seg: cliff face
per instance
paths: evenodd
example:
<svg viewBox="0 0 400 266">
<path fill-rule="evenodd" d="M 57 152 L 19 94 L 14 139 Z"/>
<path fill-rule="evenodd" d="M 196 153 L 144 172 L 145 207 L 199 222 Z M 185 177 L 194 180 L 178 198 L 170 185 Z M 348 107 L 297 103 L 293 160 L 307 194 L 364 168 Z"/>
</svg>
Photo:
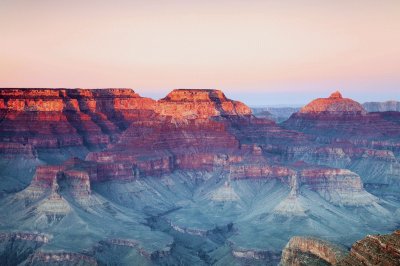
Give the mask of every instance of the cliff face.
<svg viewBox="0 0 400 266">
<path fill-rule="evenodd" d="M 282 253 L 281 261 L 280 265 L 284 266 L 305 265 L 335 265 L 344 258 L 347 252 L 344 248 L 335 245 L 326 241 L 314 238 L 308 237 L 292 237 L 288 243 L 285 247 Z"/>
<path fill-rule="evenodd" d="M 336 91 L 337 92 L 332 93 L 329 98 L 320 98 L 312 101 L 312 102 L 300 109 L 299 113 L 305 114 L 310 113 L 321 114 L 319 113 L 326 114 L 365 114 L 366 112 L 362 105 L 352 100 L 347 98 L 343 98 L 340 92 Z"/>
<path fill-rule="evenodd" d="M 336 93 L 325 99 L 318 99 L 295 114 L 282 125 L 271 120 L 254 117 L 248 107 L 239 102 L 230 100 L 219 90 L 175 90 L 159 101 L 141 97 L 129 89 L 86 90 L 82 89 L 0 89 L 0 184 L 11 183 L 0 197 L 0 229 L 51 232 L 53 236 L 46 245 L 46 252 L 38 252 L 30 257 L 30 264 L 73 264 L 94 258 L 101 264 L 139 262 L 145 264 L 220 264 L 276 262 L 282 249 L 292 235 L 320 235 L 348 245 L 371 228 L 386 230 L 399 224 L 398 193 L 400 177 L 400 130 L 399 113 L 393 112 L 367 114 L 359 104 Z M 293 240 L 284 253 L 288 262 L 296 264 L 317 262 L 326 265 L 339 260 L 335 249 L 324 242 L 308 238 Z M 389 191 L 393 192 L 388 197 L 381 191 Z M 84 249 L 89 255 L 80 258 Z M 229 230 L 221 229 L 229 223 Z"/>
<path fill-rule="evenodd" d="M 217 116 L 246 116 L 251 115 L 251 109 L 242 103 L 240 102 L 230 100 L 224 95 L 222 91 L 216 90 L 197 90 L 177 89 L 168 94 L 165 98 L 159 100 L 156 112 L 160 114 L 160 115 L 171 116 L 175 118 L 198 119 L 202 119 Z"/>
<path fill-rule="evenodd" d="M 294 114 L 286 121 L 283 124 L 286 128 L 293 129 L 313 134 L 324 135 L 331 137 L 343 137 L 356 138 L 358 134 L 364 138 L 385 137 L 398 137 L 400 129 L 396 124 L 390 121 L 383 119 L 380 114 L 368 114 L 362 105 L 350 99 L 343 98 L 339 92 L 335 92 L 328 98 L 321 98 L 314 100 Z M 371 130 L 371 126 L 375 128 L 380 130 Z"/>
<path fill-rule="evenodd" d="M 313 168 L 315 169 L 305 169 L 300 172 L 300 183 L 305 185 L 311 189 L 317 192 L 326 200 L 335 204 L 344 205 L 350 205 L 354 206 L 359 205 L 368 205 L 377 201 L 377 198 L 365 191 L 360 176 L 349 170 L 345 169 Z"/>
<path fill-rule="evenodd" d="M 253 114 L 257 117 L 262 118 L 266 118 L 272 120 L 273 120 L 278 123 L 282 122 L 288 119 L 293 113 L 298 112 L 300 108 L 294 107 L 253 107 L 252 109 L 251 107 Z"/>
<path fill-rule="evenodd" d="M 68 252 L 57 252 L 59 253 L 51 252 L 47 252 L 49 253 L 39 251 L 33 254 L 25 261 L 25 265 L 54 265 L 83 265 L 81 266 L 88 265 L 98 265 L 95 259 L 86 255 L 76 253 Z"/>
<path fill-rule="evenodd" d="M 384 112 L 393 111 L 400 112 L 400 102 L 396 101 L 388 101 L 384 102 L 367 102 L 363 103 L 363 107 L 369 112 Z"/>
<path fill-rule="evenodd" d="M 297 142 L 290 146 L 278 147 L 280 151 L 286 155 L 289 160 L 302 160 L 312 164 L 325 165 L 338 168 L 347 168 L 358 174 L 362 179 L 366 183 L 394 186 L 398 187 L 398 180 L 400 180 L 400 165 L 398 159 L 399 154 L 400 125 L 399 112 L 366 113 L 362 106 L 352 100 L 343 98 L 337 93 L 328 98 L 317 99 L 311 102 L 283 123 L 283 128 L 299 131 L 305 134 L 312 143 Z"/>
<path fill-rule="evenodd" d="M 118 133 L 129 124 L 131 120 L 139 117 L 151 115 L 155 105 L 155 101 L 150 99 L 140 97 L 130 89 L 109 89 L 95 90 L 73 89 L 0 89 L 2 119 L 0 123 L 0 142 L 10 142 L 30 145 L 36 148 L 56 148 L 72 146 L 96 146 L 109 144 L 112 135 Z"/>
<path fill-rule="evenodd" d="M 400 231 L 398 230 L 393 233 L 388 235 L 369 235 L 365 238 L 356 242 L 351 248 L 349 255 L 343 260 L 338 263 L 338 265 L 400 265 Z"/>
<path fill-rule="evenodd" d="M 56 148 L 72 146 L 105 146 L 111 142 L 134 121 L 159 120 L 168 117 L 175 119 L 208 119 L 214 116 L 246 116 L 251 115 L 251 110 L 242 103 L 227 99 L 221 91 L 215 90 L 174 90 L 165 98 L 157 102 L 151 99 L 141 97 L 130 89 L 96 89 L 92 90 L 80 89 L 0 89 L 0 142 L 7 143 L 17 143 L 31 146 L 37 148 Z M 3 144 L 2 152 L 18 151 L 17 147 L 7 147 Z M 28 152 L 25 148 L 19 147 L 21 153 Z"/>
<path fill-rule="evenodd" d="M 49 241 L 49 238 L 45 235 L 30 233 L 18 232 L 13 233 L 0 233 L 0 257 L 1 265 L 11 266 L 13 265 L 17 265 L 24 261 L 34 252 Z"/>
<path fill-rule="evenodd" d="M 350 266 L 361 265 L 400 265 L 400 231 L 395 231 L 394 233 L 386 235 L 369 235 L 363 239 L 358 241 L 352 245 L 350 252 L 332 243 L 319 239 L 307 237 L 292 237 L 282 253 L 280 265 L 339 265 L 343 266 L 346 265 Z"/>
</svg>

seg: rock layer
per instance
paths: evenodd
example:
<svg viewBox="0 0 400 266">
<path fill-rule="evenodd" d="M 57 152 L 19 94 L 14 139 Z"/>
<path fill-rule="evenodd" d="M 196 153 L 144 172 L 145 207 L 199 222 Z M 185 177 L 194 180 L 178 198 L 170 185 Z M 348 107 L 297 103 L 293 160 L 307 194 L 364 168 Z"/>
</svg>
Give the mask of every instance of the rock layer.
<svg viewBox="0 0 400 266">
<path fill-rule="evenodd" d="M 388 235 L 369 235 L 365 238 L 356 242 L 351 248 L 349 255 L 343 260 L 338 263 L 338 265 L 400 265 L 400 231 L 398 230 L 393 233 Z"/>
<path fill-rule="evenodd" d="M 326 241 L 321 240 L 316 238 L 306 237 L 292 237 L 289 242 L 286 246 L 282 253 L 281 262 L 281 266 L 292 265 L 335 265 L 344 258 L 347 252 L 344 248 L 335 245 Z"/>
</svg>

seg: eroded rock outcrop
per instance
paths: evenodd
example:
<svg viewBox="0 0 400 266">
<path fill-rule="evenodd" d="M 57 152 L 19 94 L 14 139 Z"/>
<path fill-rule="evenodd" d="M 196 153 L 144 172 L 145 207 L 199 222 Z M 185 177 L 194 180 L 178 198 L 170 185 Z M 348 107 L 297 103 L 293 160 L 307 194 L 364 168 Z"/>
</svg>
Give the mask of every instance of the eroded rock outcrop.
<svg viewBox="0 0 400 266">
<path fill-rule="evenodd" d="M 51 166 L 38 166 L 31 184 L 24 190 L 18 193 L 18 197 L 25 200 L 25 204 L 27 207 L 36 202 L 40 202 L 38 206 L 34 209 L 38 213 L 43 213 L 50 219 L 60 219 L 70 212 L 71 208 L 69 204 L 64 197 L 65 195 L 69 195 L 81 204 L 86 204 L 90 201 L 91 189 L 91 179 L 95 181 L 97 177 L 96 173 L 97 169 L 95 165 L 72 157 L 72 159 L 67 161 L 63 165 Z"/>
<path fill-rule="evenodd" d="M 131 121 L 140 117 L 146 117 L 154 115 L 155 101 L 147 98 L 143 98 L 130 89 L 95 89 L 91 90 L 85 89 L 0 89 L 1 108 L 0 135 L 0 141 L 27 144 L 40 148 L 56 148 L 74 146 L 99 146 L 108 144 L 115 135 L 128 126 Z"/>
<path fill-rule="evenodd" d="M 67 252 L 48 252 L 38 251 L 33 254 L 26 260 L 25 265 L 64 265 L 98 265 L 96 259 L 86 255 L 77 253 Z"/>
<path fill-rule="evenodd" d="M 376 102 L 367 102 L 363 103 L 363 107 L 369 112 L 386 112 L 393 111 L 400 112 L 400 102 L 398 101 L 396 101 L 392 100 L 394 101 Z"/>
<path fill-rule="evenodd" d="M 335 265 L 340 261 L 346 256 L 347 252 L 343 247 L 338 246 L 326 241 L 315 238 L 309 237 L 299 237 L 295 236 L 297 237 L 292 237 L 284 249 L 282 253 L 281 261 L 280 266 L 309 265 Z"/>
<path fill-rule="evenodd" d="M 398 230 L 393 233 L 386 235 L 369 235 L 365 238 L 356 242 L 351 248 L 349 255 L 344 259 L 336 265 L 344 265 L 348 266 L 353 265 L 400 265 L 400 231 Z"/>
<path fill-rule="evenodd" d="M 335 92 L 328 98 L 320 98 L 313 101 L 304 107 L 298 112 L 293 114 L 288 120 L 283 123 L 284 127 L 322 136 L 335 137 L 350 137 L 352 140 L 358 136 L 363 136 L 363 138 L 390 137 L 399 137 L 400 127 L 393 122 L 383 119 L 379 113 L 367 113 L 360 103 L 347 98 L 343 98 L 339 92 Z M 371 130 L 372 126 L 376 130 Z"/>
<path fill-rule="evenodd" d="M 345 248 L 320 239 L 307 237 L 292 237 L 282 253 L 281 261 L 280 265 L 339 265 L 343 266 L 368 265 L 400 265 L 400 233 L 397 229 L 394 233 L 386 235 L 369 235 L 353 244 L 349 253 Z"/>
<path fill-rule="evenodd" d="M 251 109 L 242 103 L 237 101 L 233 101 L 227 98 L 221 90 L 187 89 L 175 89 L 164 98 L 158 101 L 158 105 L 156 111 L 159 115 L 171 116 L 175 118 L 198 119 L 202 119 L 217 116 L 246 116 L 251 115 Z"/>
<path fill-rule="evenodd" d="M 33 233 L 23 232 L 14 232 L 10 233 L 0 233 L 0 261 L 1 265 L 18 265 L 26 259 L 34 252 L 49 241 L 49 237 L 46 235 Z"/>
<path fill-rule="evenodd" d="M 300 183 L 305 185 L 309 188 L 318 192 L 323 198 L 332 203 L 342 205 L 350 205 L 354 206 L 361 205 L 368 205 L 377 201 L 378 199 L 364 190 L 360 176 L 349 170 L 345 169 L 313 168 L 315 169 L 305 169 L 300 172 Z"/>
<path fill-rule="evenodd" d="M 305 114 L 308 113 L 318 113 L 341 114 L 365 114 L 366 112 L 362 105 L 357 102 L 347 98 L 343 98 L 340 92 L 338 91 L 333 93 L 327 98 L 319 98 L 306 105 L 306 106 L 300 109 L 299 113 Z"/>
</svg>

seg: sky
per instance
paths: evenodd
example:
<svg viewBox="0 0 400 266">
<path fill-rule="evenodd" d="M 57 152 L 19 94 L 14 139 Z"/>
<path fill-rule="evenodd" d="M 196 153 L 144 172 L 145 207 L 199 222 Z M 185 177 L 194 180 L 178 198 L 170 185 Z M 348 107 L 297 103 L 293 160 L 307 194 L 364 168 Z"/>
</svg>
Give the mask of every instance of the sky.
<svg viewBox="0 0 400 266">
<path fill-rule="evenodd" d="M 335 90 L 340 90 L 344 96 L 363 102 L 367 101 L 400 100 L 400 1 L 351 1 L 313 1 L 309 0 L 287 1 L 246 1 L 226 0 L 180 1 L 88 0 L 84 1 L 66 0 L 0 0 L 0 87 L 58 87 L 77 88 L 129 87 L 141 95 L 158 99 L 163 97 L 171 90 L 177 88 L 202 88 L 223 90 L 227 96 L 253 106 L 282 105 L 302 105 L 317 97 L 326 97 Z"/>
</svg>

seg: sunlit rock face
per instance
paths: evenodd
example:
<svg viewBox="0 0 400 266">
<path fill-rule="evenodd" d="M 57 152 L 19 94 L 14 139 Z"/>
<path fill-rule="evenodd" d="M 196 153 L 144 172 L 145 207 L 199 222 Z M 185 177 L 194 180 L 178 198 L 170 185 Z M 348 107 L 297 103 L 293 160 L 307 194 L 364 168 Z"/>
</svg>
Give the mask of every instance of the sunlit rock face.
<svg viewBox="0 0 400 266">
<path fill-rule="evenodd" d="M 106 145 L 113 141 L 118 134 L 127 128 L 134 121 L 142 121 L 147 120 L 156 121 L 168 117 L 175 119 L 208 119 L 215 116 L 251 116 L 251 110 L 245 104 L 227 99 L 220 90 L 174 90 L 166 97 L 158 102 L 148 98 L 141 97 L 132 90 L 128 89 L 97 89 L 93 90 L 83 89 L 0 89 L 0 111 L 1 119 L 0 142 L 15 142 L 39 148 L 56 148 L 72 146 L 91 146 Z"/>
<path fill-rule="evenodd" d="M 16 142 L 31 145 L 36 148 L 58 148 L 74 146 L 99 146 L 108 144 L 113 136 L 128 126 L 131 121 L 140 117 L 150 116 L 154 113 L 155 101 L 147 98 L 143 98 L 130 89 L 100 89 L 96 90 L 74 89 L 0 89 L 1 102 L 0 106 L 2 117 L 0 131 L 0 142 Z"/>
<path fill-rule="evenodd" d="M 352 139 L 361 138 L 377 138 L 398 137 L 400 128 L 396 123 L 382 118 L 380 114 L 374 113 L 368 114 L 362 105 L 355 101 L 347 98 L 343 98 L 340 92 L 333 92 L 329 98 L 319 98 L 311 102 L 292 115 L 288 120 L 283 123 L 284 127 L 312 134 L 339 138 L 342 137 L 348 137 Z M 372 130 L 372 128 L 379 128 L 379 130 Z"/>
<path fill-rule="evenodd" d="M 300 109 L 299 113 L 303 114 L 312 113 L 319 114 L 317 113 L 332 114 L 365 114 L 366 112 L 362 105 L 355 101 L 347 98 L 343 98 L 340 92 L 338 91 L 333 93 L 327 98 L 321 98 L 314 100 L 302 108 Z"/>
<path fill-rule="evenodd" d="M 158 101 L 157 113 L 161 115 L 170 116 L 177 118 L 195 119 L 197 118 L 202 119 L 217 116 L 246 116 L 251 115 L 251 109 L 242 103 L 228 99 L 221 90 L 203 90 L 175 89 L 164 98 Z"/>
<path fill-rule="evenodd" d="M 400 124 L 397 112 L 367 114 L 359 104 L 336 93 L 325 99 L 317 99 L 282 124 L 252 115 L 250 109 L 242 103 L 228 99 L 220 90 L 174 90 L 159 101 L 141 97 L 131 89 L 0 89 L 0 230 L 5 232 L 42 233 L 49 234 L 46 242 L 34 246 L 21 260 L 29 265 L 57 264 L 66 265 L 83 263 L 105 265 L 181 265 L 277 265 L 281 256 L 298 261 L 333 263 L 334 254 L 324 244 L 311 238 L 293 243 L 286 253 L 281 251 L 294 235 L 321 237 L 348 246 L 368 233 L 384 233 L 394 230 L 400 222 L 398 193 L 400 186 Z M 3 258 L 13 262 L 11 248 L 8 243 Z M 26 250 L 22 245 L 16 246 L 17 252 Z"/>
</svg>

